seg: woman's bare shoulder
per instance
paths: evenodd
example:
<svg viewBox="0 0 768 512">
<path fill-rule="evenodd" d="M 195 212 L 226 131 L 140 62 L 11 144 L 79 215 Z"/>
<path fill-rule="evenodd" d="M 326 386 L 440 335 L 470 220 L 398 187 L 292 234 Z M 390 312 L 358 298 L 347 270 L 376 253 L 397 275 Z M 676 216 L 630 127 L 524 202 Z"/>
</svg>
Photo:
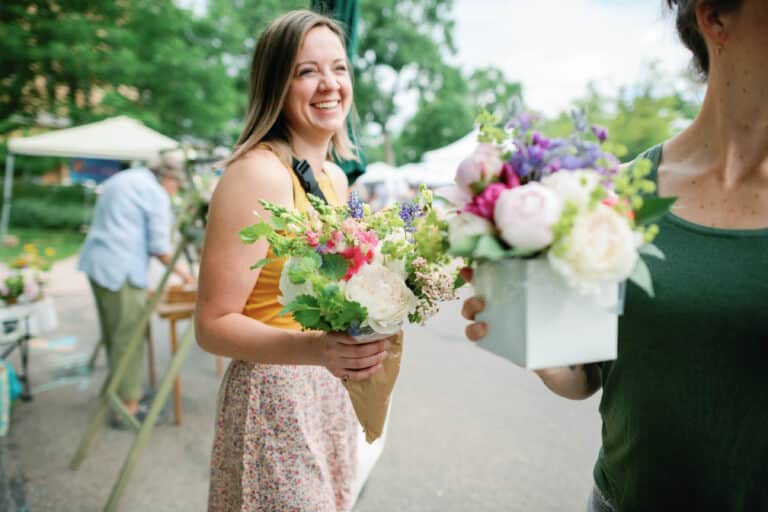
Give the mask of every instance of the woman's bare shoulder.
<svg viewBox="0 0 768 512">
<path fill-rule="evenodd" d="M 278 157 L 270 151 L 265 149 L 254 149 L 228 165 L 224 171 L 216 189 L 216 195 L 224 196 L 228 199 L 246 194 L 250 196 L 254 195 L 267 200 L 282 203 L 279 198 L 289 196 L 292 189 L 291 177 Z"/>
<path fill-rule="evenodd" d="M 328 176 L 333 184 L 335 189 L 341 200 L 345 200 L 348 193 L 348 180 L 346 175 L 342 169 L 336 164 L 330 161 L 325 161 L 324 167 Z"/>
</svg>

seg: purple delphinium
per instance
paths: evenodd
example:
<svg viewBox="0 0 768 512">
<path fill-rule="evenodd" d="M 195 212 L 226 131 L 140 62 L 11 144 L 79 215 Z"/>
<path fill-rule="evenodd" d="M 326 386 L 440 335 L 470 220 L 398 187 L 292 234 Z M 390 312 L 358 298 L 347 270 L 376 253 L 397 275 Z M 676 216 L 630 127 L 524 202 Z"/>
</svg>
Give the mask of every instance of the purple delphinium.
<svg viewBox="0 0 768 512">
<path fill-rule="evenodd" d="M 362 219 L 364 214 L 363 209 L 363 205 L 360 200 L 359 195 L 357 191 L 353 191 L 350 195 L 348 202 L 349 214 L 354 219 L 358 220 Z"/>
<path fill-rule="evenodd" d="M 616 174 L 618 167 L 618 159 L 613 155 L 602 150 L 600 144 L 606 140 L 608 135 L 606 128 L 596 125 L 592 126 L 588 124 L 587 117 L 583 111 L 576 110 L 571 113 L 573 132 L 566 138 L 549 138 L 535 130 L 537 116 L 524 112 L 517 112 L 506 126 L 511 132 L 511 141 L 514 149 L 509 157 L 501 176 L 501 182 L 515 187 L 515 182 L 506 179 L 510 176 L 516 176 L 524 183 L 541 180 L 544 176 L 563 170 L 592 169 L 606 176 Z M 495 201 L 491 194 L 486 194 L 483 200 L 471 206 L 478 214 L 487 213 L 488 205 Z"/>
<path fill-rule="evenodd" d="M 602 126 L 598 125 L 592 125 L 592 132 L 598 140 L 601 143 L 606 141 L 608 137 L 608 133 L 606 128 Z"/>
</svg>

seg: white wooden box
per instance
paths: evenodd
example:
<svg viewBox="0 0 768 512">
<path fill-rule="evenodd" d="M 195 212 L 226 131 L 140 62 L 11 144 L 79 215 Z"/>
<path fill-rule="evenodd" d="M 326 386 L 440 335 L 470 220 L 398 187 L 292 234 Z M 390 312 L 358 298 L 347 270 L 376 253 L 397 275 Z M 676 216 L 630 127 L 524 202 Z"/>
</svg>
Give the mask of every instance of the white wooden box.
<svg viewBox="0 0 768 512">
<path fill-rule="evenodd" d="M 488 334 L 478 345 L 525 368 L 537 369 L 571 365 L 616 359 L 617 353 L 618 312 L 622 304 L 620 300 L 620 284 L 605 285 L 597 297 L 585 296 L 567 285 L 563 278 L 553 270 L 545 258 L 529 259 L 507 259 L 479 264 L 474 274 L 473 284 L 477 296 L 485 298 L 486 308 L 477 318 L 488 324 Z"/>
</svg>

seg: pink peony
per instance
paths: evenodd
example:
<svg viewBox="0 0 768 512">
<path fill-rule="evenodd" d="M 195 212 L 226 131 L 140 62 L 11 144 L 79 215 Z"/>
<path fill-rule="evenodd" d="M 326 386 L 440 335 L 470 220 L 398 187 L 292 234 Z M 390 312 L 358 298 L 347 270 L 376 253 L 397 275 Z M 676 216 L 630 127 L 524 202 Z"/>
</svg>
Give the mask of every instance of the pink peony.
<svg viewBox="0 0 768 512">
<path fill-rule="evenodd" d="M 496 202 L 503 191 L 507 190 L 507 188 L 504 184 L 498 183 L 492 183 L 485 188 L 482 193 L 474 197 L 470 203 L 465 207 L 465 211 L 469 212 L 481 217 L 491 220 L 493 219 Z"/>
<path fill-rule="evenodd" d="M 457 170 L 455 181 L 458 187 L 466 192 L 472 193 L 472 186 L 476 183 L 483 185 L 492 181 L 500 175 L 503 163 L 500 158 L 498 149 L 494 146 L 486 143 L 478 145 L 474 153 L 462 161 Z"/>
<path fill-rule="evenodd" d="M 495 203 L 494 219 L 502 237 L 510 246 L 524 250 L 537 250 L 542 249 L 551 244 L 555 238 L 551 228 L 559 221 L 565 203 L 555 191 L 536 182 L 532 182 L 525 185 L 504 191 Z"/>
</svg>

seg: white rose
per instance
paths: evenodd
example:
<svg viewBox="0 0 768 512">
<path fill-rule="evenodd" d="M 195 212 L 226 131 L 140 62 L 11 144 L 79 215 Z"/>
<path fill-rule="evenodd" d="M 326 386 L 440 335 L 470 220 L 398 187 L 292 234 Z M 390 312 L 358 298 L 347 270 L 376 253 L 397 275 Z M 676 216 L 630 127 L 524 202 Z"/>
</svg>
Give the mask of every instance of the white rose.
<svg viewBox="0 0 768 512">
<path fill-rule="evenodd" d="M 600 284 L 617 283 L 629 277 L 638 261 L 637 239 L 627 220 L 613 209 L 599 203 L 594 209 L 584 211 L 575 218 L 573 228 L 570 234 L 554 246 L 548 253 L 549 260 L 554 269 L 562 275 L 568 283 L 584 293 L 596 292 Z"/>
<path fill-rule="evenodd" d="M 489 221 L 482 217 L 467 212 L 463 212 L 453 216 L 448 221 L 448 237 L 450 247 L 456 248 L 467 242 L 476 236 L 493 233 L 493 226 Z"/>
<path fill-rule="evenodd" d="M 543 178 L 541 182 L 543 185 L 556 191 L 566 203 L 572 203 L 579 207 L 583 207 L 588 204 L 593 190 L 600 185 L 601 177 L 598 173 L 588 170 L 561 170 Z"/>
<path fill-rule="evenodd" d="M 399 275 L 383 265 L 376 263 L 364 265 L 349 280 L 346 285 L 345 296 L 348 300 L 357 302 L 366 308 L 369 314 L 363 325 L 368 325 L 376 332 L 389 335 L 394 334 L 399 331 L 408 314 L 413 311 L 418 300 Z"/>
<path fill-rule="evenodd" d="M 279 284 L 279 288 L 282 295 L 278 296 L 278 302 L 283 305 L 285 305 L 301 295 L 308 295 L 315 296 L 310 282 L 306 281 L 301 284 L 295 284 L 291 282 L 288 276 L 288 270 L 295 261 L 296 259 L 292 257 L 286 260 L 280 276 Z"/>
<path fill-rule="evenodd" d="M 560 219 L 564 204 L 562 198 L 554 191 L 536 182 L 532 182 L 525 185 L 505 190 L 500 194 L 494 209 L 494 219 L 502 238 L 511 246 L 517 249 L 534 251 L 544 248 L 552 243 L 554 239 L 552 228 Z"/>
</svg>

